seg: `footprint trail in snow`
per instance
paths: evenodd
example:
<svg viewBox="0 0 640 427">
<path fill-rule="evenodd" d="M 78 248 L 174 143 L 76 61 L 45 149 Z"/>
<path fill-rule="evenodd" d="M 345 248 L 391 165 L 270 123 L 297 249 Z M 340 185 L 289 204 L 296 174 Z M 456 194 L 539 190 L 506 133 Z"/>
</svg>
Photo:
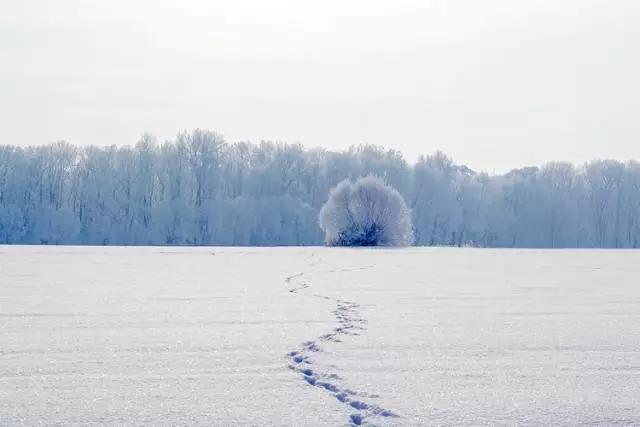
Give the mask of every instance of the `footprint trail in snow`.
<svg viewBox="0 0 640 427">
<path fill-rule="evenodd" d="M 303 280 L 305 273 L 299 273 L 285 278 L 286 283 L 292 285 L 288 292 L 292 294 L 301 294 L 334 302 L 336 306 L 333 313 L 338 323 L 338 326 L 314 340 L 307 341 L 301 344 L 297 350 L 288 353 L 289 367 L 301 376 L 301 379 L 311 386 L 319 388 L 332 395 L 340 402 L 354 410 L 348 421 L 351 426 L 367 425 L 373 426 L 376 419 L 399 416 L 392 411 L 370 402 L 380 396 L 350 389 L 341 385 L 342 379 L 339 375 L 329 372 L 324 368 L 314 363 L 313 357 L 314 353 L 322 352 L 322 343 L 339 343 L 347 337 L 357 335 L 366 330 L 367 321 L 358 313 L 359 305 L 354 302 L 313 293 L 304 292 L 311 287 L 311 283 Z M 342 272 L 367 269 L 372 267 L 364 267 L 360 268 L 324 271 L 327 273 Z"/>
</svg>

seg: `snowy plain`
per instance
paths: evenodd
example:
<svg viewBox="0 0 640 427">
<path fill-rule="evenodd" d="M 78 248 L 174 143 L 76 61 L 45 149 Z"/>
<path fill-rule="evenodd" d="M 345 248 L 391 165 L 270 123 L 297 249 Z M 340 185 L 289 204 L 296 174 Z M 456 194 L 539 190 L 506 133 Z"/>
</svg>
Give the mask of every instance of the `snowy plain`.
<svg viewBox="0 0 640 427">
<path fill-rule="evenodd" d="M 239 248 L 193 248 L 39 247 L 0 246 L 0 425 L 66 424 L 136 424 L 317 426 L 366 425 L 640 425 L 640 251 L 439 249 Z"/>
</svg>

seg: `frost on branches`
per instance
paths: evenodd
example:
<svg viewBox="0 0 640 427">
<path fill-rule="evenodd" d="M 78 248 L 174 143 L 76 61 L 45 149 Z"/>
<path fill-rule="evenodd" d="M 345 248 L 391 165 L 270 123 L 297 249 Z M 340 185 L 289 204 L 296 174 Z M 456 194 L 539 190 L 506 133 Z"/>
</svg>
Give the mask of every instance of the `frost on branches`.
<svg viewBox="0 0 640 427">
<path fill-rule="evenodd" d="M 410 212 L 399 192 L 392 188 L 379 178 L 372 176 L 357 179 L 355 183 L 345 179 L 330 191 L 328 200 L 321 209 L 319 217 L 321 229 L 325 232 L 325 244 L 332 246 L 410 246 L 413 242 L 413 236 Z"/>
</svg>

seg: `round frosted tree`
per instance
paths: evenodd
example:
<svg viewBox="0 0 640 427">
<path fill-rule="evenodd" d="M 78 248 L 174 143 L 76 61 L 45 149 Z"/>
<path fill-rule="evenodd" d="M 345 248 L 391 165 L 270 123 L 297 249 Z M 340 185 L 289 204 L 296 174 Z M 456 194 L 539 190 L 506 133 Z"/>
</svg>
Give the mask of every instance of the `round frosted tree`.
<svg viewBox="0 0 640 427">
<path fill-rule="evenodd" d="M 354 183 L 348 180 L 344 180 L 331 190 L 327 201 L 322 208 L 319 215 L 320 225 L 325 234 L 325 244 L 332 246 L 410 246 L 413 242 L 413 236 L 410 212 L 398 191 L 388 185 L 382 179 L 372 176 L 360 178 Z"/>
</svg>

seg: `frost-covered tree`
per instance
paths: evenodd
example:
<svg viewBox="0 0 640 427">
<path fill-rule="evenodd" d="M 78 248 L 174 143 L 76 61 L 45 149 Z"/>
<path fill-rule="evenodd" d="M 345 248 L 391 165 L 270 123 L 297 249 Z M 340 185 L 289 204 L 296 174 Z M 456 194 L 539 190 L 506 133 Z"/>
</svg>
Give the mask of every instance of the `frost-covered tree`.
<svg viewBox="0 0 640 427">
<path fill-rule="evenodd" d="M 328 199 L 320 211 L 320 226 L 325 233 L 325 243 L 334 246 L 407 246 L 412 244 L 413 238 L 410 212 L 405 203 L 400 193 L 375 176 L 368 176 L 352 182 L 348 180 L 343 181 L 330 191 Z"/>
<path fill-rule="evenodd" d="M 75 146 L 65 143 L 28 147 L 0 145 L 0 244 L 183 245 L 320 245 L 323 240 L 323 231 L 318 224 L 318 215 L 329 191 L 344 180 L 371 175 L 379 176 L 409 203 L 416 245 L 467 245 L 489 247 L 589 247 L 640 248 L 640 163 L 597 159 L 584 165 L 557 163 L 516 169 L 504 174 L 477 173 L 440 153 L 425 156 L 411 166 L 397 151 L 369 145 L 356 146 L 340 151 L 306 148 L 302 145 L 264 141 L 227 143 L 219 133 L 198 129 L 178 134 L 173 140 L 160 142 L 146 134 L 133 147 L 122 144 L 107 147 Z"/>
<path fill-rule="evenodd" d="M 433 245 L 437 242 L 445 242 L 453 245 L 458 243 L 459 238 L 457 237 L 462 213 L 459 194 L 460 172 L 452 160 L 439 151 L 433 155 L 420 158 L 414 168 L 414 189 L 411 200 L 411 208 L 415 215 L 414 220 L 417 244 Z"/>
</svg>

